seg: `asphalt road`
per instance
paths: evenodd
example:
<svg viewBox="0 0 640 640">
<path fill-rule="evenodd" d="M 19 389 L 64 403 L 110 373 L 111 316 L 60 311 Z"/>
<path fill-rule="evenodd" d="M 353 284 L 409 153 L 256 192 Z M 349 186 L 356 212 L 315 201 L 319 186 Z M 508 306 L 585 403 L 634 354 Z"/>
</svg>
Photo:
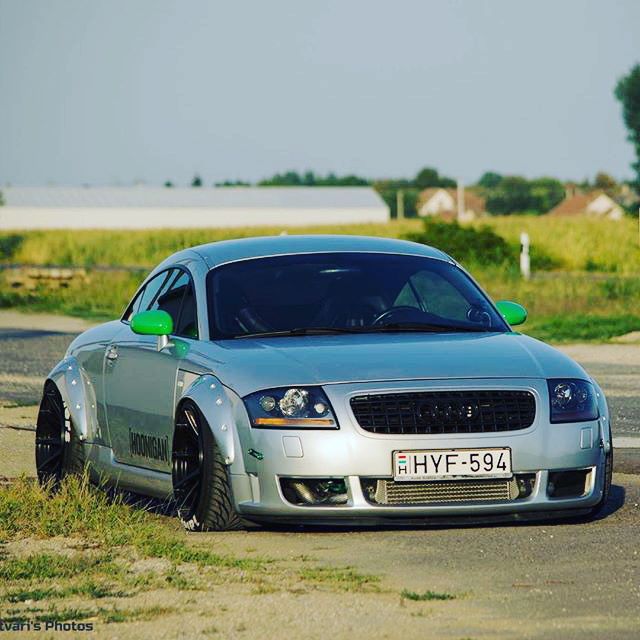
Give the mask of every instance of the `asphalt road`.
<svg viewBox="0 0 640 640">
<path fill-rule="evenodd" d="M 453 600 L 417 602 L 379 597 L 377 602 L 370 597 L 366 607 L 363 596 L 341 604 L 338 598 L 330 612 L 320 611 L 309 602 L 301 621 L 287 617 L 282 612 L 300 610 L 296 598 L 252 602 L 253 615 L 276 634 L 261 633 L 259 637 L 277 637 L 278 624 L 288 626 L 288 637 L 339 638 L 476 638 L 610 640 L 640 638 L 640 552 L 637 545 L 640 528 L 640 476 L 616 474 L 606 517 L 589 523 L 553 524 L 548 523 L 447 528 L 383 528 L 363 530 L 299 531 L 254 530 L 249 532 L 200 534 L 210 547 L 237 553 L 243 550 L 278 558 L 303 559 L 305 566 L 326 565 L 351 566 L 358 572 L 381 576 L 381 588 L 397 594 L 404 589 L 420 594 L 430 591 L 454 596 Z M 300 625 L 298 629 L 291 629 L 292 622 Z"/>
</svg>

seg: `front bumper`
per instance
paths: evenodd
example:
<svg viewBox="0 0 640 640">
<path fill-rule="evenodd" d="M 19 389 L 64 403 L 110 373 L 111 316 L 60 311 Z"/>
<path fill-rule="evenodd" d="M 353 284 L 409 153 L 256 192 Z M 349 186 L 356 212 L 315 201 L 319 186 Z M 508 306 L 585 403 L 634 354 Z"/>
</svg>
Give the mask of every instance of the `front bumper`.
<svg viewBox="0 0 640 640">
<path fill-rule="evenodd" d="M 238 512 L 249 520 L 309 523 L 381 523 L 400 520 L 427 522 L 464 518 L 483 521 L 497 517 L 522 518 L 580 510 L 587 511 L 599 503 L 603 495 L 605 458 L 609 443 L 608 416 L 586 423 L 553 424 L 549 422 L 546 382 L 540 379 L 475 380 L 416 381 L 378 384 L 337 384 L 324 386 L 341 428 L 335 431 L 281 430 L 251 429 L 242 401 L 236 397 L 233 403 L 240 452 L 231 468 L 232 487 Z M 465 389 L 516 389 L 532 391 L 536 400 L 536 418 L 531 426 L 523 430 L 495 433 L 419 435 L 387 435 L 373 434 L 360 428 L 350 408 L 349 399 L 357 394 L 423 390 L 458 390 Z M 392 478 L 392 454 L 397 450 L 481 448 L 508 447 L 512 450 L 512 466 L 514 474 L 534 474 L 535 482 L 531 493 L 525 497 L 506 501 L 462 501 L 421 504 L 374 504 L 364 494 L 362 480 L 373 478 Z M 285 499 L 280 478 L 325 478 L 344 479 L 347 487 L 347 502 L 339 505 L 302 506 Z M 588 480 L 581 495 L 568 498 L 549 497 L 548 491 L 550 471 L 588 469 Z"/>
</svg>

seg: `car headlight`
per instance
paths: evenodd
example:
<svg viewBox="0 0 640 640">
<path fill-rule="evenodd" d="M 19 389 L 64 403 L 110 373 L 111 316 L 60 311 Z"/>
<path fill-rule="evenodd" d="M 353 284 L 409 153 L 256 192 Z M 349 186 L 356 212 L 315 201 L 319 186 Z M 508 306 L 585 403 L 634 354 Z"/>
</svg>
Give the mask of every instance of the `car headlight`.
<svg viewBox="0 0 640 640">
<path fill-rule="evenodd" d="M 251 394 L 243 398 L 246 407 L 253 427 L 260 428 L 286 428 L 339 429 L 338 424 L 326 395 L 320 387 L 292 387 L 267 390 Z"/>
<path fill-rule="evenodd" d="M 578 422 L 596 420 L 599 414 L 595 391 L 592 384 L 583 380 L 575 379 L 547 379 L 550 399 L 550 422 L 555 423 Z"/>
</svg>

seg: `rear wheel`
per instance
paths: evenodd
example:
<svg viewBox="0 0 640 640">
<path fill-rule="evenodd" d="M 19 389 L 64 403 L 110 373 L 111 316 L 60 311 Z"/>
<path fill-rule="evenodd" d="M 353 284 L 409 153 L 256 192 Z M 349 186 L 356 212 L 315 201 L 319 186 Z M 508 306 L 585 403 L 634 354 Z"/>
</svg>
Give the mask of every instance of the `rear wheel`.
<svg viewBox="0 0 640 640">
<path fill-rule="evenodd" d="M 58 485 L 65 475 L 83 472 L 85 459 L 82 444 L 79 440 L 74 430 L 69 412 L 55 383 L 49 380 L 45 384 L 37 420 L 35 446 L 37 476 L 41 485 Z"/>
<path fill-rule="evenodd" d="M 192 401 L 186 401 L 180 407 L 177 414 L 173 443 L 172 460 L 172 474 L 174 494 L 178 515 L 185 528 L 192 531 L 223 530 L 242 529 L 242 522 L 234 508 L 227 468 L 207 422 L 197 406 Z"/>
</svg>

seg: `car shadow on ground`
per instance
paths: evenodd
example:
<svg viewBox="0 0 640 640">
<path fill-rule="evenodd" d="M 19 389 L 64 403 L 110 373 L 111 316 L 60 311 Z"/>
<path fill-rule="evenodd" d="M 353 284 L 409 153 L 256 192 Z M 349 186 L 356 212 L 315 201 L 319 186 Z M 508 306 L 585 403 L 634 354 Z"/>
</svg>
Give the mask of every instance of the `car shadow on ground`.
<svg viewBox="0 0 640 640">
<path fill-rule="evenodd" d="M 413 520 L 371 525 L 350 524 L 346 523 L 342 525 L 336 524 L 327 525 L 282 523 L 265 523 L 248 526 L 249 531 L 257 532 L 264 531 L 285 533 L 306 531 L 320 533 L 340 533 L 355 532 L 425 530 L 467 529 L 530 527 L 545 527 L 576 524 L 587 524 L 605 519 L 615 513 L 624 506 L 626 493 L 623 486 L 612 484 L 606 506 L 595 517 L 584 514 L 574 515 L 565 513 L 561 516 L 550 514 L 531 514 L 524 518 L 514 519 L 510 516 L 494 516 L 488 519 L 467 518 L 433 519 L 418 521 Z"/>
<path fill-rule="evenodd" d="M 624 506 L 626 493 L 624 487 L 612 483 L 608 500 L 602 511 L 595 517 L 583 514 L 578 515 L 530 514 L 527 518 L 514 519 L 510 516 L 494 516 L 488 519 L 467 518 L 427 519 L 394 522 L 370 525 L 347 522 L 340 524 L 333 523 L 325 525 L 318 524 L 276 523 L 247 523 L 246 529 L 250 532 L 296 533 L 305 531 L 317 533 L 336 533 L 421 530 L 472 529 L 507 527 L 542 526 L 546 527 L 562 525 L 581 524 L 602 520 L 612 515 Z M 105 490 L 112 499 L 120 499 L 130 506 L 158 515 L 176 518 L 178 506 L 174 500 L 160 500 L 121 490 L 110 488 Z"/>
</svg>

